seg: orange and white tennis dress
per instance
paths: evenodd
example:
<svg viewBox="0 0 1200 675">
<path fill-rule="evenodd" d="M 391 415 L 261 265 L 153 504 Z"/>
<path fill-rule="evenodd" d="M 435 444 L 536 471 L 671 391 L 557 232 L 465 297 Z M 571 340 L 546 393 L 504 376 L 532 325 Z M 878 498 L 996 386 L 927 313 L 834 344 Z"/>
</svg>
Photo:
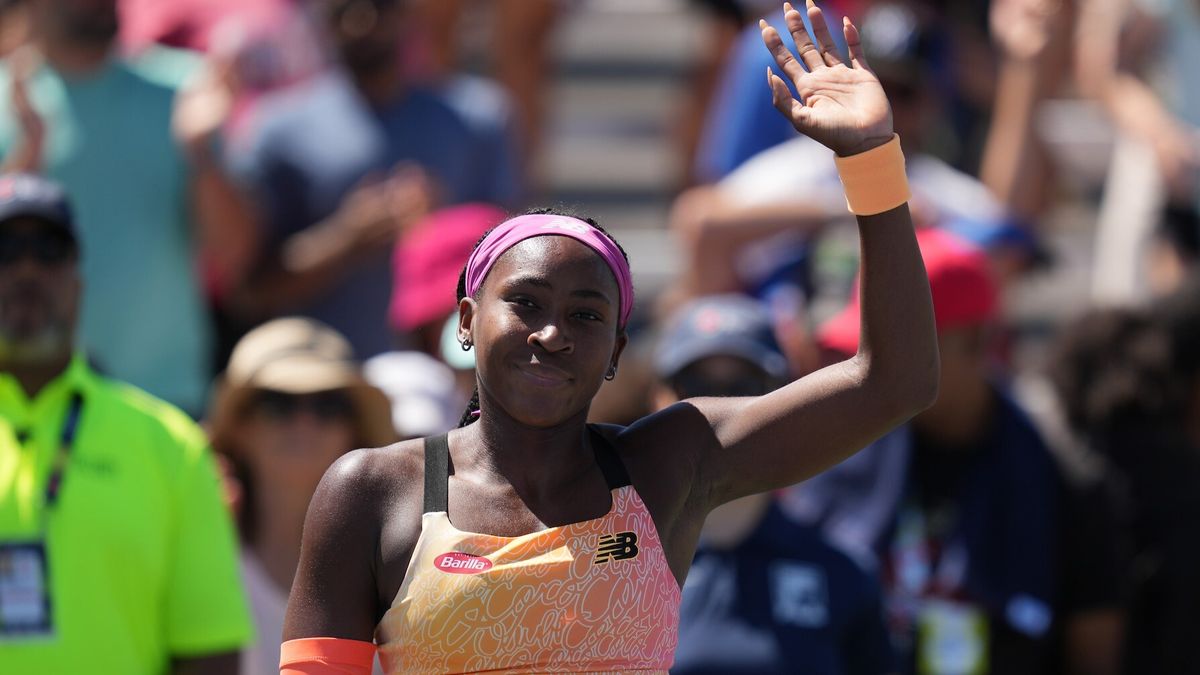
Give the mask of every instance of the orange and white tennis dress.
<svg viewBox="0 0 1200 675">
<path fill-rule="evenodd" d="M 452 525 L 447 512 L 448 448 L 445 436 L 426 441 L 425 505 L 421 531 L 402 586 L 376 631 L 381 661 L 387 673 L 540 672 L 665 672 L 672 662 L 678 631 L 680 589 L 668 566 L 655 526 L 614 450 L 597 434 L 593 434 L 596 456 L 613 496 L 610 512 L 599 518 L 511 538 L 459 531 Z"/>
</svg>

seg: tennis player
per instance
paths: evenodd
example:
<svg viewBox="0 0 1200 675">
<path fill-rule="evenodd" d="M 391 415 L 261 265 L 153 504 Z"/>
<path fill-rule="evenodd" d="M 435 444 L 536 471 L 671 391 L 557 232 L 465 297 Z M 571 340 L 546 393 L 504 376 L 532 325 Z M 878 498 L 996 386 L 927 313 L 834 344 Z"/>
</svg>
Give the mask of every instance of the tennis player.
<svg viewBox="0 0 1200 675">
<path fill-rule="evenodd" d="M 280 670 L 290 674 L 369 673 L 376 650 L 387 673 L 448 672 L 667 671 L 676 645 L 680 593 L 705 517 L 713 508 L 736 498 L 797 483 L 842 460 L 929 405 L 937 395 L 938 361 L 930 294 L 908 210 L 903 161 L 885 93 L 864 60 L 859 34 L 849 19 L 842 22 L 850 60 L 841 61 L 819 9 L 809 2 L 807 12 L 815 33 L 808 35 L 799 12 L 785 4 L 785 18 L 799 51 L 791 54 L 775 30 L 763 23 L 763 40 L 801 97 L 796 100 L 781 77 L 767 73 L 774 104 L 796 127 L 836 153 L 849 207 L 858 217 L 862 250 L 862 337 L 857 355 L 760 397 L 687 399 L 627 427 L 587 425 L 588 408 L 603 380 L 616 375 L 634 300 L 628 261 L 612 238 L 590 221 L 548 213 L 526 214 L 503 223 L 482 238 L 466 264 L 460 289 L 458 335 L 463 348 L 476 351 L 478 395 L 462 426 L 447 435 L 349 453 L 329 469 L 311 502 L 285 626 Z"/>
</svg>

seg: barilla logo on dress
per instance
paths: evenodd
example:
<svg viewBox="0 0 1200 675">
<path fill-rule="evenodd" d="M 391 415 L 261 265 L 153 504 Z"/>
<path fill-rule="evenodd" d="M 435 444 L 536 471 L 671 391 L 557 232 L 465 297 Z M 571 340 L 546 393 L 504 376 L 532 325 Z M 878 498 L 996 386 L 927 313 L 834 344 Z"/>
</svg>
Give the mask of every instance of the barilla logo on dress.
<svg viewBox="0 0 1200 675">
<path fill-rule="evenodd" d="M 460 552 L 447 552 L 436 557 L 434 561 L 435 567 L 443 572 L 455 574 L 476 574 L 481 573 L 491 568 L 493 564 L 488 558 Z"/>
</svg>

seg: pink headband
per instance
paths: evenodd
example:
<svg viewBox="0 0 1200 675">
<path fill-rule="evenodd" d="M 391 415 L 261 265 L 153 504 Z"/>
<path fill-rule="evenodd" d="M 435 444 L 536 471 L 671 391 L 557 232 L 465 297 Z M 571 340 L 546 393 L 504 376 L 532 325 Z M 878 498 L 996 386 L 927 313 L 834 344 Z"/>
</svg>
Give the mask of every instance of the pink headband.
<svg viewBox="0 0 1200 675">
<path fill-rule="evenodd" d="M 588 223 L 572 217 L 557 215 L 522 215 L 509 220 L 494 228 L 472 253 L 467 262 L 465 284 L 466 295 L 472 296 L 477 292 L 492 267 L 502 254 L 519 242 L 532 237 L 549 235 L 566 236 L 578 240 L 596 251 L 609 267 L 618 283 L 620 298 L 619 326 L 623 328 L 628 321 L 633 305 L 633 286 L 629 267 L 619 248 L 609 237 Z"/>
</svg>

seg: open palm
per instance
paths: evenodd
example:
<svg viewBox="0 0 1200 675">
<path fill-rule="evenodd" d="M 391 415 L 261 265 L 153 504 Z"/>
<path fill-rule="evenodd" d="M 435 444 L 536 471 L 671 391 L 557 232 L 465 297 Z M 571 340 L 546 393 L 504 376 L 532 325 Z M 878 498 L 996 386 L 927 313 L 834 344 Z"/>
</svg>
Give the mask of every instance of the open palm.
<svg viewBox="0 0 1200 675">
<path fill-rule="evenodd" d="M 783 80 L 768 70 L 768 80 L 774 105 L 798 130 L 843 156 L 857 154 L 887 142 L 892 136 L 892 116 L 888 100 L 878 79 L 867 65 L 857 28 L 847 19 L 843 19 L 843 29 L 850 56 L 850 64 L 844 64 L 837 52 L 821 11 L 811 0 L 807 0 L 807 11 L 816 38 L 810 37 L 800 13 L 788 3 L 784 4 L 786 25 L 796 43 L 798 55 L 793 54 L 774 27 L 760 20 L 764 42 L 785 74 L 792 80 L 801 100 L 794 98 Z"/>
</svg>

